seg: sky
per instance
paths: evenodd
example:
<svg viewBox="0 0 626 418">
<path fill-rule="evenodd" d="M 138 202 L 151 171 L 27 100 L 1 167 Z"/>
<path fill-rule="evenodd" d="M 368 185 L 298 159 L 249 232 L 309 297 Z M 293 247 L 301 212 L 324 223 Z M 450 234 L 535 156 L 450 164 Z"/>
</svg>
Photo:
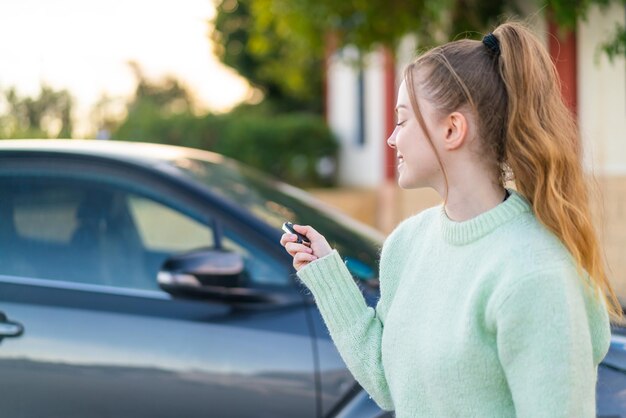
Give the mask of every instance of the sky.
<svg viewBox="0 0 626 418">
<path fill-rule="evenodd" d="M 0 90 L 15 86 L 20 94 L 36 96 L 43 82 L 57 89 L 67 88 L 76 100 L 77 130 L 86 130 L 84 123 L 92 106 L 104 93 L 113 97 L 128 97 L 134 89 L 135 80 L 127 62 L 132 59 L 140 64 L 149 78 L 158 79 L 166 75 L 174 75 L 189 87 L 204 110 L 225 111 L 245 99 L 250 93 L 248 86 L 235 72 L 222 65 L 213 54 L 209 36 L 209 20 L 215 13 L 213 0 L 0 0 Z"/>
</svg>

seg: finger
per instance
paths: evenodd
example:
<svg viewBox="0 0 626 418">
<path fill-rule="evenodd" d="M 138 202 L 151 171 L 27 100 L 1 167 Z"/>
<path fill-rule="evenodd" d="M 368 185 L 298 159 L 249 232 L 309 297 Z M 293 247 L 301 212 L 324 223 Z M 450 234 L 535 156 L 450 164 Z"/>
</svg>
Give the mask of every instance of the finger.
<svg viewBox="0 0 626 418">
<path fill-rule="evenodd" d="M 308 263 L 317 260 L 317 258 L 315 255 L 307 253 L 299 252 L 294 257 L 294 265 L 299 264 Z"/>
<path fill-rule="evenodd" d="M 290 255 L 295 256 L 295 254 L 301 252 L 305 253 L 312 254 L 312 249 L 302 244 L 300 244 L 293 242 L 290 242 L 286 243 L 285 248 Z"/>
<path fill-rule="evenodd" d="M 294 230 L 308 238 L 310 241 L 316 239 L 320 237 L 322 237 L 323 236 L 312 227 L 307 225 L 294 225 Z"/>
<path fill-rule="evenodd" d="M 286 233 L 281 236 L 280 243 L 283 246 L 290 242 L 294 242 L 297 240 L 297 236 L 294 234 L 293 234 Z"/>
</svg>

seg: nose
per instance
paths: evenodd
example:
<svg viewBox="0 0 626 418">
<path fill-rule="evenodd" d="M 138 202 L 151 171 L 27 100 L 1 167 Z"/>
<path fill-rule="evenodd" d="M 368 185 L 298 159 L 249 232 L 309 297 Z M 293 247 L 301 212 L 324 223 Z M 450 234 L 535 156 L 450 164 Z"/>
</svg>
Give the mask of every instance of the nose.
<svg viewBox="0 0 626 418">
<path fill-rule="evenodd" d="M 396 137 L 397 127 L 396 127 L 388 138 L 386 142 L 387 142 L 388 146 L 395 150 L 396 146 Z"/>
</svg>

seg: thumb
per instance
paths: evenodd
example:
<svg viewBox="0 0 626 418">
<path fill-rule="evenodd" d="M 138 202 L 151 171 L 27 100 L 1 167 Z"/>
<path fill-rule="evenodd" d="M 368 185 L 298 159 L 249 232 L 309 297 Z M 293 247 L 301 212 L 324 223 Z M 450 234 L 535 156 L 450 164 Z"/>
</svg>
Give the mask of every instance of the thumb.
<svg viewBox="0 0 626 418">
<path fill-rule="evenodd" d="M 316 257 L 321 258 L 332 252 L 332 248 L 327 241 L 325 237 L 310 226 L 294 225 L 294 230 L 299 233 L 305 236 L 311 243 L 310 247 L 313 251 L 313 255 L 318 256 Z"/>
<path fill-rule="evenodd" d="M 309 239 L 309 240 L 316 239 L 322 236 L 319 232 L 317 232 L 313 227 L 306 225 L 308 226 L 302 225 L 293 225 L 295 231 L 303 235 Z"/>
</svg>

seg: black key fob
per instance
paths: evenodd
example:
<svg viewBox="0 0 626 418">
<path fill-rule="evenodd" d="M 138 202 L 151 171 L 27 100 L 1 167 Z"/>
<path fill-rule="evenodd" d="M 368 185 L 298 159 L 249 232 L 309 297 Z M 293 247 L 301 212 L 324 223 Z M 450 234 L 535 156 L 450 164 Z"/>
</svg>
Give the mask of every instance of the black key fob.
<svg viewBox="0 0 626 418">
<path fill-rule="evenodd" d="M 293 224 L 290 222 L 285 222 L 282 226 L 282 230 L 290 234 L 294 234 L 298 237 L 297 243 L 301 244 L 307 242 L 305 243 L 310 243 L 310 241 L 303 235 L 297 232 L 293 229 Z"/>
</svg>

